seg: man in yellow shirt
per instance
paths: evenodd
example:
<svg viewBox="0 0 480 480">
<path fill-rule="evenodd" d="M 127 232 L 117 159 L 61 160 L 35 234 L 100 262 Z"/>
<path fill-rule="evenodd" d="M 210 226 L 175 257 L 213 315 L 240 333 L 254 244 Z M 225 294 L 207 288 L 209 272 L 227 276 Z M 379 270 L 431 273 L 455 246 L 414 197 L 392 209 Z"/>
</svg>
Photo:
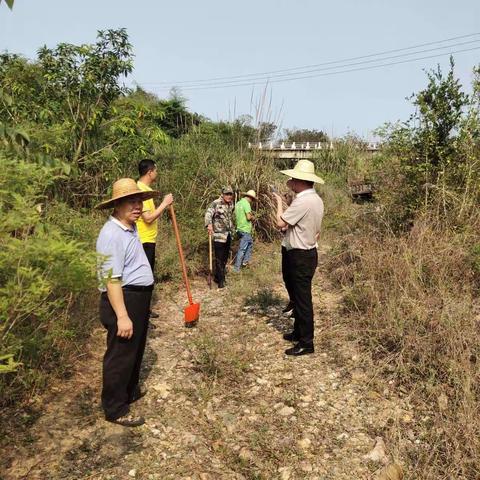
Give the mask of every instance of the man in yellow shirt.
<svg viewBox="0 0 480 480">
<path fill-rule="evenodd" d="M 170 193 L 165 195 L 160 205 L 156 208 L 153 198 L 143 202 L 143 211 L 141 216 L 136 223 L 140 239 L 153 272 L 155 263 L 155 251 L 158 223 L 158 219 L 164 210 L 173 203 L 173 195 Z M 151 185 L 157 180 L 157 168 L 155 162 L 150 159 L 144 159 L 139 162 L 138 168 L 140 177 L 137 183 L 140 190 L 145 191 L 152 191 Z M 157 314 L 151 313 L 151 317 L 157 317 Z"/>
</svg>

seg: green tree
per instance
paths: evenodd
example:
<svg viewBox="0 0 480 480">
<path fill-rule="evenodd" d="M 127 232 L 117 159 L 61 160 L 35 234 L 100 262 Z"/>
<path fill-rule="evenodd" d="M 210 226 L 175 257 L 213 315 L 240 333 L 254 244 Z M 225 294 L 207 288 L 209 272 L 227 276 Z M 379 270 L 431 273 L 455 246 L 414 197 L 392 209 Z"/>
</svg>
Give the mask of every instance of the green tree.
<svg viewBox="0 0 480 480">
<path fill-rule="evenodd" d="M 265 142 L 271 141 L 274 137 L 277 130 L 277 125 L 272 122 L 260 122 L 258 126 L 257 127 L 257 133 L 258 141 Z"/>
<path fill-rule="evenodd" d="M 467 199 L 465 192 L 469 190 L 468 198 L 473 199 L 473 191 L 467 185 L 473 185 L 477 181 L 479 171 L 475 157 L 478 146 L 478 99 L 475 93 L 470 96 L 463 91 L 460 82 L 455 76 L 453 59 L 451 59 L 449 72 L 445 75 L 440 68 L 427 72 L 428 84 L 424 89 L 410 97 L 416 110 L 407 122 L 386 125 L 377 132 L 386 140 L 385 156 L 379 157 L 379 171 L 390 197 L 391 208 L 390 213 L 398 225 L 409 225 L 420 209 L 430 209 L 434 204 L 439 215 L 445 219 L 450 211 L 457 212 L 464 211 Z M 474 79 L 474 93 L 476 88 Z"/>
<path fill-rule="evenodd" d="M 328 142 L 329 138 L 327 134 L 321 130 L 311 129 L 285 129 L 285 135 L 284 140 L 287 142 L 297 142 L 301 143 L 306 142 L 313 142 L 311 143 L 320 142 Z"/>
<path fill-rule="evenodd" d="M 427 73 L 429 81 L 427 87 L 413 96 L 413 103 L 417 108 L 410 121 L 411 127 L 415 128 L 415 149 L 419 155 L 420 165 L 424 165 L 430 172 L 430 181 L 435 181 L 441 167 L 442 162 L 447 161 L 454 151 L 454 142 L 464 110 L 470 98 L 463 92 L 459 80 L 455 78 L 453 57 L 451 58 L 450 69 L 446 77 L 442 72 L 439 65 L 436 70 Z"/>
<path fill-rule="evenodd" d="M 119 78 L 131 72 L 133 67 L 132 48 L 125 29 L 99 31 L 96 44 L 79 46 L 63 43 L 51 50 L 45 46 L 38 51 L 38 61 L 46 81 L 46 93 L 50 99 L 51 111 L 50 122 L 63 120 L 71 131 L 72 139 L 70 157 L 74 164 L 88 151 L 87 143 L 90 134 L 96 131 L 103 120 L 109 116 L 112 102 L 128 90 L 119 84 Z"/>
<path fill-rule="evenodd" d="M 165 114 L 163 119 L 160 124 L 164 131 L 172 138 L 179 138 L 190 131 L 194 127 L 199 125 L 203 120 L 201 116 L 195 113 L 189 112 L 186 106 L 187 99 L 182 96 L 179 90 L 173 89 L 170 93 L 169 99 L 159 101 L 163 108 Z"/>
<path fill-rule="evenodd" d="M 45 80 L 42 75 L 42 70 L 37 64 L 29 62 L 24 58 L 16 54 L 2 53 L 0 56 L 0 122 L 9 123 L 16 125 L 27 122 L 39 122 L 43 121 L 45 109 L 48 109 L 48 102 L 44 95 Z"/>
</svg>

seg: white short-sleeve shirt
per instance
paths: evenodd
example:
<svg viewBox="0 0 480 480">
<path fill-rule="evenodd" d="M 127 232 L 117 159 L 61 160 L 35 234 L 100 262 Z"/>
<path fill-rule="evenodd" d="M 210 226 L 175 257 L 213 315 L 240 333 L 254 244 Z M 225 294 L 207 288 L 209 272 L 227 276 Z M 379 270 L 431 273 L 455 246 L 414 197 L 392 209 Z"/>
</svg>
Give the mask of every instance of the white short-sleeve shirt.
<svg viewBox="0 0 480 480">
<path fill-rule="evenodd" d="M 124 225 L 112 215 L 101 230 L 96 244 L 96 248 L 98 256 L 98 268 L 99 290 L 103 292 L 106 291 L 106 280 L 113 278 L 120 278 L 122 286 L 128 285 L 139 286 L 151 286 L 154 282 L 153 273 L 138 235 L 135 224 L 130 229 Z"/>
<path fill-rule="evenodd" d="M 282 218 L 288 225 L 282 244 L 287 250 L 296 249 L 308 250 L 317 247 L 317 234 L 320 233 L 324 210 L 323 202 L 313 187 L 303 191 L 297 194 L 290 206 L 283 213 Z"/>
</svg>

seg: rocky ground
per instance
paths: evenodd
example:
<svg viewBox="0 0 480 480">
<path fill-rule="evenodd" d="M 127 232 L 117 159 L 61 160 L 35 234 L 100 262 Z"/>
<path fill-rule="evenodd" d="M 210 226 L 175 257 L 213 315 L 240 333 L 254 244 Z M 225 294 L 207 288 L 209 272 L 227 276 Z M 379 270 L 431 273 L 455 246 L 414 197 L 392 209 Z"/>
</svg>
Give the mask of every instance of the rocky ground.
<svg viewBox="0 0 480 480">
<path fill-rule="evenodd" d="M 147 423 L 138 429 L 129 429 L 104 422 L 99 406 L 101 359 L 104 348 L 104 331 L 99 327 L 94 333 L 88 350 L 72 379 L 55 387 L 49 394 L 41 399 L 43 412 L 30 428 L 29 441 L 8 450 L 9 466 L 0 477 L 4 479 L 213 479 L 316 479 L 320 480 L 367 479 L 401 479 L 409 467 L 405 452 L 419 445 L 407 392 L 398 391 L 393 384 L 377 375 L 373 363 L 337 321 L 341 313 L 341 293 L 334 290 L 319 266 L 314 283 L 314 300 L 316 320 L 316 354 L 311 356 L 288 358 L 282 353 L 289 345 L 280 335 L 291 326 L 291 319 L 280 312 L 286 301 L 279 270 L 280 258 L 271 247 L 258 246 L 255 265 L 238 275 L 229 274 L 227 289 L 209 289 L 204 279 L 194 281 L 194 298 L 201 303 L 201 319 L 196 328 L 186 329 L 183 325 L 184 292 L 171 285 L 160 287 L 155 310 L 161 315 L 150 335 L 145 358 L 144 381 L 149 394 L 134 405 L 135 411 L 145 416 Z"/>
</svg>

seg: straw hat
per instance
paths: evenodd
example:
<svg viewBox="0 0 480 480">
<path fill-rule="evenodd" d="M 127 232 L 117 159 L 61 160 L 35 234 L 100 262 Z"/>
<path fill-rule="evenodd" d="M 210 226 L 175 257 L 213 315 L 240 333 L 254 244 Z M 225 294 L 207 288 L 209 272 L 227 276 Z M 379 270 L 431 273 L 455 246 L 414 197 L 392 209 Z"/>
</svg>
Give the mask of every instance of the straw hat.
<svg viewBox="0 0 480 480">
<path fill-rule="evenodd" d="M 321 184 L 325 184 L 324 180 L 315 174 L 313 162 L 303 159 L 299 160 L 293 169 L 286 170 L 282 170 L 281 173 L 286 175 L 294 179 L 309 181 Z"/>
<path fill-rule="evenodd" d="M 119 199 L 135 195 L 135 196 L 139 196 L 142 200 L 146 200 L 154 197 L 158 195 L 158 192 L 153 190 L 151 191 L 144 191 L 140 190 L 136 183 L 134 179 L 128 178 L 123 178 L 114 182 L 112 190 L 112 196 L 110 199 L 106 200 L 95 206 L 96 209 L 105 209 L 113 206 L 114 202 Z"/>
<path fill-rule="evenodd" d="M 248 196 L 255 200 L 257 200 L 256 192 L 253 190 L 248 190 L 248 191 L 243 193 L 244 196 Z"/>
</svg>

